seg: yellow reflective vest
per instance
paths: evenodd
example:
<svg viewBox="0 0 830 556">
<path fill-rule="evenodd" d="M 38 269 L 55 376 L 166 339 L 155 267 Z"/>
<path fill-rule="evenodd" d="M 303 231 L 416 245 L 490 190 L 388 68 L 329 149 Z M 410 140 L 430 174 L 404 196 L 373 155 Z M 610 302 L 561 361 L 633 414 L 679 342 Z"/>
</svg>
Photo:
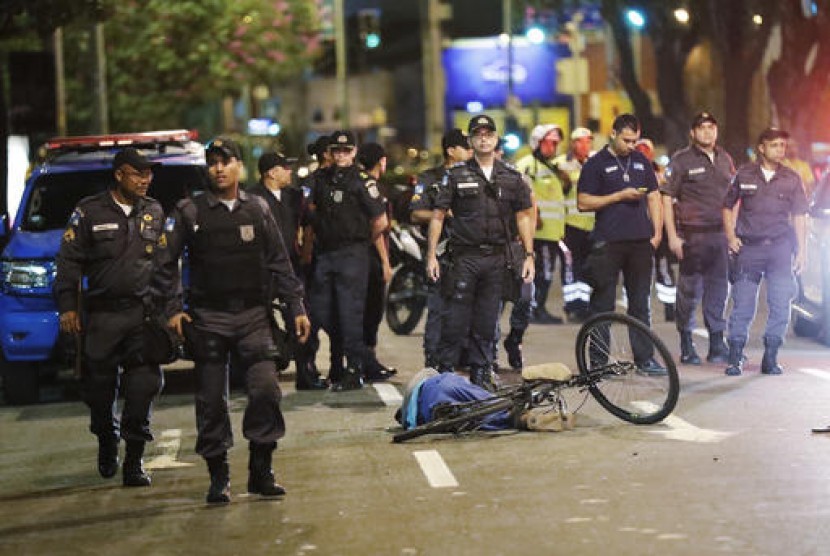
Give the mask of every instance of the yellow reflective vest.
<svg viewBox="0 0 830 556">
<path fill-rule="evenodd" d="M 517 161 L 516 168 L 522 173 L 528 176 L 531 181 L 537 205 L 539 209 L 539 220 L 541 227 L 538 223 L 534 238 L 552 241 L 559 241 L 564 237 L 565 225 L 565 199 L 561 182 L 554 172 L 545 164 L 536 159 L 531 153 Z"/>
<path fill-rule="evenodd" d="M 568 191 L 564 195 L 565 213 L 565 223 L 569 226 L 587 231 L 593 230 L 595 221 L 595 212 L 580 212 L 577 207 L 577 185 L 583 164 L 568 154 L 562 154 L 555 159 L 555 163 L 557 167 L 567 174 L 570 178 L 572 184 Z"/>
</svg>

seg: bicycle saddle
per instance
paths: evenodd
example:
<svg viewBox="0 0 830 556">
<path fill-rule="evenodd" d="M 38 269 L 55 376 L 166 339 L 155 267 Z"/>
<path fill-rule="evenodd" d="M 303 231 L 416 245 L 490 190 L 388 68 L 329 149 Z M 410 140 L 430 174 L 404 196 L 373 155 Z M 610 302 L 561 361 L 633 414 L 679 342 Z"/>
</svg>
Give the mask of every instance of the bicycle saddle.
<svg viewBox="0 0 830 556">
<path fill-rule="evenodd" d="M 573 375 L 572 371 L 564 363 L 548 363 L 524 367 L 522 371 L 522 378 L 527 381 L 534 380 L 544 380 L 558 382 L 565 382 L 571 379 Z"/>
</svg>

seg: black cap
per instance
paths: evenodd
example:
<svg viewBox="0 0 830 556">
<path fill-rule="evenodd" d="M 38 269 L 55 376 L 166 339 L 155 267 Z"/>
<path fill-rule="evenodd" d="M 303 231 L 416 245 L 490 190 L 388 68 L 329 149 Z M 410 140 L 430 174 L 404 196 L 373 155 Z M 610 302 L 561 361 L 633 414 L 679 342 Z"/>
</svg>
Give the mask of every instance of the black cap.
<svg viewBox="0 0 830 556">
<path fill-rule="evenodd" d="M 354 147 L 356 143 L 353 133 L 347 130 L 342 131 L 337 131 L 332 134 L 330 138 L 330 142 L 328 146 L 329 149 L 336 148 L 347 148 Z"/>
<path fill-rule="evenodd" d="M 371 142 L 362 144 L 358 150 L 357 158 L 359 163 L 366 169 L 368 170 L 374 167 L 386 154 L 384 148 L 378 143 Z"/>
<path fill-rule="evenodd" d="M 128 147 L 119 151 L 115 156 L 113 160 L 113 169 L 116 170 L 123 165 L 129 165 L 138 171 L 142 171 L 156 167 L 160 165 L 160 163 L 150 161 L 149 159 L 141 154 L 134 147 Z"/>
<path fill-rule="evenodd" d="M 469 122 L 468 127 L 468 132 L 471 136 L 478 128 L 486 127 L 493 131 L 497 131 L 496 125 L 493 119 L 487 115 L 484 114 L 473 117 Z"/>
<path fill-rule="evenodd" d="M 237 142 L 230 138 L 225 136 L 218 136 L 206 145 L 206 155 L 214 151 L 218 151 L 228 158 L 233 157 L 242 160 L 241 150 Z"/>
<path fill-rule="evenodd" d="M 329 146 L 331 138 L 329 135 L 321 135 L 315 142 L 308 145 L 307 148 L 307 154 L 315 156 L 319 159 L 323 154 Z"/>
<path fill-rule="evenodd" d="M 470 148 L 468 137 L 463 133 L 461 129 L 455 128 L 442 135 L 442 149 L 445 153 L 448 148 L 457 147 Z"/>
<path fill-rule="evenodd" d="M 757 144 L 759 145 L 767 141 L 772 141 L 778 139 L 789 139 L 790 135 L 789 133 L 783 130 L 773 127 L 769 127 L 761 132 L 758 138 Z"/>
<path fill-rule="evenodd" d="M 267 152 L 260 156 L 258 163 L 258 167 L 260 175 L 263 175 L 273 168 L 278 166 L 281 167 L 290 167 L 298 160 L 295 158 L 289 158 L 278 152 Z"/>
<path fill-rule="evenodd" d="M 704 123 L 711 123 L 717 126 L 718 123 L 715 117 L 709 112 L 704 111 L 695 115 L 692 120 L 691 127 L 693 129 L 698 127 Z"/>
</svg>

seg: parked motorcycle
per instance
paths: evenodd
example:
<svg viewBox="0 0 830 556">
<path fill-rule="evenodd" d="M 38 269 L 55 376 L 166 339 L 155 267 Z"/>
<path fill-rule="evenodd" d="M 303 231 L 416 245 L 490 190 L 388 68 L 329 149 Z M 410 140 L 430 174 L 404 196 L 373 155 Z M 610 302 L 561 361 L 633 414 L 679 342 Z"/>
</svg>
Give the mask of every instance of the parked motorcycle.
<svg viewBox="0 0 830 556">
<path fill-rule="evenodd" d="M 427 294 L 425 259 L 427 241 L 418 227 L 395 224 L 390 233 L 390 263 L 393 268 L 393 274 L 387 288 L 387 293 L 385 317 L 388 325 L 395 334 L 406 335 L 412 332 L 420 321 L 426 308 Z"/>
</svg>

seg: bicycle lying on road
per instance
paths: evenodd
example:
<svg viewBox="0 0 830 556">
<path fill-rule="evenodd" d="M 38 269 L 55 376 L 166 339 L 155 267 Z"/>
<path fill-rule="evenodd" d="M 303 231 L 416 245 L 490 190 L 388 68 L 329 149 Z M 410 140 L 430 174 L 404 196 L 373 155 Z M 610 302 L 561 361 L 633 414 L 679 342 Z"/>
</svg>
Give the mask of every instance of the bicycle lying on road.
<svg viewBox="0 0 830 556">
<path fill-rule="evenodd" d="M 575 375 L 562 364 L 537 365 L 523 369 L 521 384 L 500 388 L 491 398 L 468 402 L 437 405 L 432 412 L 432 420 L 394 435 L 393 442 L 401 442 L 427 434 L 448 433 L 458 434 L 480 429 L 490 417 L 501 412 L 509 412 L 517 422 L 520 415 L 530 410 L 553 411 L 564 416 L 568 410 L 564 393 L 572 389 L 589 392 L 601 406 L 620 419 L 635 424 L 653 424 L 661 421 L 674 410 L 679 396 L 679 378 L 674 360 L 663 342 L 644 324 L 628 315 L 613 313 L 601 313 L 587 320 L 579 330 L 576 341 L 576 359 L 578 371 Z M 643 364 L 651 359 L 657 362 L 657 366 Z"/>
</svg>

